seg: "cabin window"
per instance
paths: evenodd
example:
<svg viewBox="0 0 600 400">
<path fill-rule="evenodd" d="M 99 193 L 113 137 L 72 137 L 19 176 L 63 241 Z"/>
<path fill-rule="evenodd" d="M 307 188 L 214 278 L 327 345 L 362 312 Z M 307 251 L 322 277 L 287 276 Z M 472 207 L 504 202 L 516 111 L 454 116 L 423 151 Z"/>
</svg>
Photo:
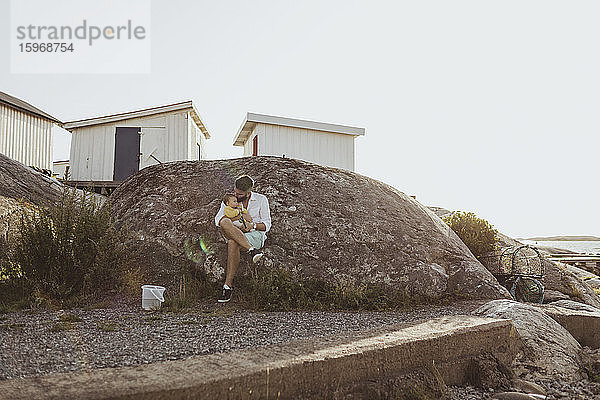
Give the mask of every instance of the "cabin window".
<svg viewBox="0 0 600 400">
<path fill-rule="evenodd" d="M 254 136 L 252 144 L 252 154 L 253 156 L 257 156 L 258 154 L 258 136 Z"/>
</svg>

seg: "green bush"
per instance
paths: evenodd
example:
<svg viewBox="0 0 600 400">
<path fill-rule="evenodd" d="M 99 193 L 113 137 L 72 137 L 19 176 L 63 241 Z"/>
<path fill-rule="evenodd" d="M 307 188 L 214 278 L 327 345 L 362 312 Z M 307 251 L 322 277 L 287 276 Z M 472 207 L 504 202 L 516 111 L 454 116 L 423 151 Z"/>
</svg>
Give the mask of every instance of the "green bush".
<svg viewBox="0 0 600 400">
<path fill-rule="evenodd" d="M 121 236 L 116 229 L 108 206 L 101 209 L 98 201 L 91 194 L 78 194 L 73 190 L 65 189 L 58 205 L 51 207 L 33 207 L 33 212 L 21 214 L 18 233 L 8 244 L 9 251 L 5 251 L 2 262 L 5 278 L 3 284 L 23 287 L 22 296 L 32 296 L 46 301 L 73 304 L 72 299 L 77 298 L 92 297 L 111 289 L 121 289 L 123 270 L 127 259 Z"/>
<path fill-rule="evenodd" d="M 498 231 L 487 221 L 477 217 L 474 213 L 468 212 L 462 212 L 458 211 L 444 217 L 443 219 L 465 244 L 471 251 L 475 257 L 479 259 L 483 255 L 496 250 Z"/>
<path fill-rule="evenodd" d="M 17 271 L 15 267 L 10 260 L 9 244 L 5 237 L 0 235 L 0 281 L 4 281 L 10 278 L 15 275 Z"/>
</svg>

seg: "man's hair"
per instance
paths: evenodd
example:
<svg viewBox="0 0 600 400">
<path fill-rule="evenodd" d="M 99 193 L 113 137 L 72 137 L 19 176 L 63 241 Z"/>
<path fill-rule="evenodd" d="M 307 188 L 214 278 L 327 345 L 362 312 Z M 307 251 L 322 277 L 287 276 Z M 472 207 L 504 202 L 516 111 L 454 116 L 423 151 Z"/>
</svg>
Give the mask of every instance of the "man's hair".
<svg viewBox="0 0 600 400">
<path fill-rule="evenodd" d="M 231 193 L 226 193 L 222 198 L 223 203 L 226 204 L 227 204 L 228 200 L 232 197 L 236 199 L 237 202 L 237 199 L 235 195 Z"/>
<path fill-rule="evenodd" d="M 246 192 L 252 189 L 254 185 L 254 180 L 249 176 L 247 175 L 243 175 L 236 178 L 235 183 L 235 187 L 240 190 Z"/>
</svg>

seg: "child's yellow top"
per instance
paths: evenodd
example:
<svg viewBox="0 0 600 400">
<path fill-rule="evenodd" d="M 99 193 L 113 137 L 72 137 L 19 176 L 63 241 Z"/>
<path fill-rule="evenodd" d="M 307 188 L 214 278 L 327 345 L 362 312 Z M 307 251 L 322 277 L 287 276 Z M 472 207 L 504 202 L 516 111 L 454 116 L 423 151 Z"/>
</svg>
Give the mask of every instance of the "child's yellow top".
<svg viewBox="0 0 600 400">
<path fill-rule="evenodd" d="M 224 215 L 229 218 L 234 218 L 240 215 L 241 214 L 241 210 L 230 206 L 225 206 L 224 211 Z"/>
</svg>

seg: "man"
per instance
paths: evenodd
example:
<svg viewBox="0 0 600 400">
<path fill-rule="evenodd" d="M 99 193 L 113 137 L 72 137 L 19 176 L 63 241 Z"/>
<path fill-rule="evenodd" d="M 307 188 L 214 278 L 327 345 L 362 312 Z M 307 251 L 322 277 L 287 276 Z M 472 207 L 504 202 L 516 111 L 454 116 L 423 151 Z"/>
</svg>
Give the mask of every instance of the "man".
<svg viewBox="0 0 600 400">
<path fill-rule="evenodd" d="M 254 181 L 248 175 L 242 175 L 235 180 L 234 187 L 234 193 L 239 203 L 241 203 L 251 216 L 253 222 L 239 228 L 234 225 L 231 219 L 224 217 L 225 204 L 221 203 L 220 209 L 215 218 L 215 224 L 220 228 L 228 243 L 228 251 L 226 277 L 222 293 L 217 302 L 224 303 L 230 301 L 233 289 L 232 285 L 234 277 L 240 261 L 240 251 L 242 250 L 248 254 L 255 264 L 263 255 L 261 249 L 266 238 L 266 232 L 270 231 L 271 223 L 270 209 L 267 197 L 257 192 L 252 192 Z"/>
</svg>

